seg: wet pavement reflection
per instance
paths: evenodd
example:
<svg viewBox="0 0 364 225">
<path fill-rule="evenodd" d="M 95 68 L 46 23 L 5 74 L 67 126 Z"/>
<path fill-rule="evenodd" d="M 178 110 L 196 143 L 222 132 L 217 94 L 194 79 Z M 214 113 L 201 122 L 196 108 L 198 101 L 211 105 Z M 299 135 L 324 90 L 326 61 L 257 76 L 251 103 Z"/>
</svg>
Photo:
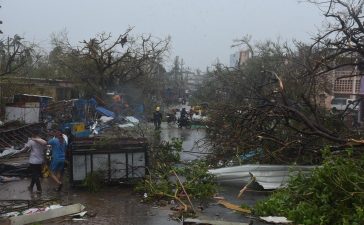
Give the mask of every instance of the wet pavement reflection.
<svg viewBox="0 0 364 225">
<path fill-rule="evenodd" d="M 172 124 L 162 123 L 161 135 L 161 139 L 165 141 L 169 141 L 173 138 L 178 138 L 183 141 L 182 145 L 183 151 L 181 155 L 181 161 L 190 161 L 199 158 L 207 153 L 208 149 L 205 148 L 204 144 L 206 133 L 205 129 L 200 127 L 196 127 L 192 126 L 192 128 L 178 128 L 177 124 Z"/>
</svg>

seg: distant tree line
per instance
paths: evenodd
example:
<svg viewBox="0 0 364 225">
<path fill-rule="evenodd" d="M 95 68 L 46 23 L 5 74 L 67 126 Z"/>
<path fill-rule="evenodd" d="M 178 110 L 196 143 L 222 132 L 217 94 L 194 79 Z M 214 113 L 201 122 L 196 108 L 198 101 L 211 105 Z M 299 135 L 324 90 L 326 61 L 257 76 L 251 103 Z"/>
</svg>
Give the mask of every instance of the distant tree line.
<svg viewBox="0 0 364 225">
<path fill-rule="evenodd" d="M 123 93 L 131 95 L 151 107 L 158 104 L 162 104 L 165 100 L 164 92 L 167 88 L 181 86 L 173 77 L 179 72 L 175 65 L 170 73 L 164 67 L 169 53 L 170 43 L 170 37 L 162 39 L 148 35 L 136 35 L 132 33 L 133 28 L 128 28 L 125 32 L 116 36 L 103 32 L 88 40 L 81 40 L 75 45 L 70 42 L 66 32 L 52 34 L 51 39 L 52 49 L 48 52 L 38 45 L 28 42 L 19 36 L 7 37 L 0 40 L 0 80 L 4 81 L 14 77 L 41 78 L 70 80 L 76 82 L 83 97 L 87 97 L 95 95 L 102 97 L 108 92 Z"/>
</svg>

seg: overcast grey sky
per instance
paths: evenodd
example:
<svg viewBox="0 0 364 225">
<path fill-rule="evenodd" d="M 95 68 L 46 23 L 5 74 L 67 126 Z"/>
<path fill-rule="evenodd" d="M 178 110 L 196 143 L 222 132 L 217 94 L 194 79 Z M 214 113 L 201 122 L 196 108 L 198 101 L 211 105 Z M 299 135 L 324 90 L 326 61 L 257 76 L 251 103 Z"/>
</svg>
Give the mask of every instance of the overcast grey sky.
<svg viewBox="0 0 364 225">
<path fill-rule="evenodd" d="M 4 36 L 18 34 L 25 37 L 29 41 L 34 41 L 45 47 L 49 47 L 50 33 L 59 32 L 66 29 L 70 40 L 74 43 L 92 37 L 101 32 L 111 32 L 115 36 L 125 31 L 127 27 L 134 26 L 133 34 L 149 34 L 163 38 L 171 35 L 172 42 L 171 58 L 178 55 L 184 59 L 186 66 L 193 68 L 199 68 L 203 70 L 208 66 L 216 62 L 217 57 L 224 65 L 229 63 L 229 55 L 237 50 L 230 47 L 234 40 L 247 34 L 251 35 L 255 41 L 261 41 L 269 39 L 275 40 L 279 37 L 284 40 L 294 39 L 308 41 L 317 28 L 322 22 L 323 18 L 317 8 L 305 2 L 299 4 L 297 0 L 128 0 L 105 0 L 101 1 L 93 0 L 1 0 L 0 18 L 4 23 L 0 26 Z"/>
</svg>

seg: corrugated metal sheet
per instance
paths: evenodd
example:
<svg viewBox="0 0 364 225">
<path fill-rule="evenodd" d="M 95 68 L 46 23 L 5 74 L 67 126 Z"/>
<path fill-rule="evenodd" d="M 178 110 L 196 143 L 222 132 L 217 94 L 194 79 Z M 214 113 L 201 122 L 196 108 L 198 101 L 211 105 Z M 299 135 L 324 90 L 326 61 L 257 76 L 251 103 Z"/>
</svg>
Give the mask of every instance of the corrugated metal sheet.
<svg viewBox="0 0 364 225">
<path fill-rule="evenodd" d="M 256 182 L 261 185 L 265 189 L 275 189 L 280 188 L 287 184 L 289 177 L 296 174 L 299 172 L 308 173 L 317 166 L 308 166 L 286 165 L 257 165 L 250 164 L 246 165 L 221 168 L 217 169 L 213 169 L 209 170 L 210 173 L 215 175 L 218 182 L 228 184 L 243 185 L 247 183 L 252 179 L 250 173 L 256 178 Z"/>
</svg>

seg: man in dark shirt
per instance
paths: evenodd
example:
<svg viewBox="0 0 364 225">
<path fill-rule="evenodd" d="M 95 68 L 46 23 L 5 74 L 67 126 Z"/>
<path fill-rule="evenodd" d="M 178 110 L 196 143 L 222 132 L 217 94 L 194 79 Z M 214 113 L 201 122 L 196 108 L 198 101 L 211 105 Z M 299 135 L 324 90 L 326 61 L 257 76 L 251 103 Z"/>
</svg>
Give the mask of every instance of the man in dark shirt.
<svg viewBox="0 0 364 225">
<path fill-rule="evenodd" d="M 162 119 L 162 115 L 160 111 L 160 107 L 156 107 L 156 111 L 153 113 L 153 117 L 154 125 L 156 130 L 160 129 Z"/>
<path fill-rule="evenodd" d="M 181 113 L 181 117 L 183 120 L 186 116 L 187 118 L 187 112 L 185 108 L 182 108 Z"/>
</svg>

